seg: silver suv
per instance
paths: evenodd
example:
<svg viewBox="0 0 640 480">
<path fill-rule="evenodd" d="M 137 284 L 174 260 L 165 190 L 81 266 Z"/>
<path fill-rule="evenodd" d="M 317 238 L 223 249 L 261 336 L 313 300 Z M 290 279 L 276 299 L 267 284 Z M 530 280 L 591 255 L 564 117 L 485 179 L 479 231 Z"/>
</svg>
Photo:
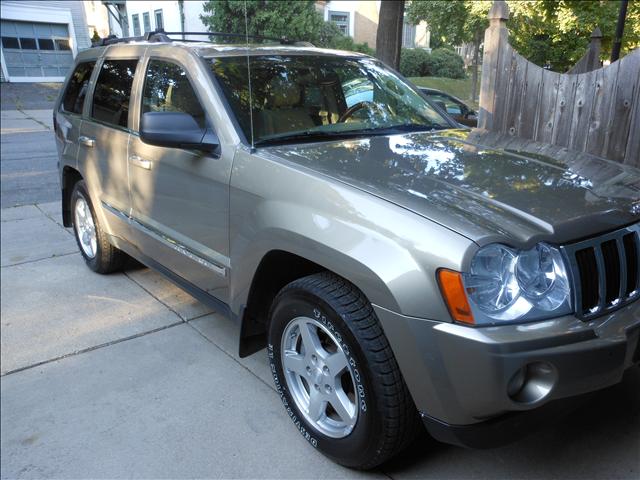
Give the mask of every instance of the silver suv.
<svg viewBox="0 0 640 480">
<path fill-rule="evenodd" d="M 291 45 L 223 45 L 177 42 L 158 34 L 147 41 L 118 42 L 81 52 L 55 107 L 55 133 L 59 157 L 64 224 L 74 228 L 79 248 L 90 269 L 103 274 L 120 269 L 128 255 L 160 272 L 195 297 L 238 322 L 240 357 L 267 349 L 274 381 L 288 416 L 311 445 L 342 465 L 371 469 L 403 449 L 423 426 L 441 442 L 488 447 L 525 433 L 578 396 L 616 383 L 639 359 L 640 171 L 619 164 L 577 155 L 565 160 L 483 146 L 481 133 L 463 129 L 401 77 L 370 56 Z"/>
</svg>

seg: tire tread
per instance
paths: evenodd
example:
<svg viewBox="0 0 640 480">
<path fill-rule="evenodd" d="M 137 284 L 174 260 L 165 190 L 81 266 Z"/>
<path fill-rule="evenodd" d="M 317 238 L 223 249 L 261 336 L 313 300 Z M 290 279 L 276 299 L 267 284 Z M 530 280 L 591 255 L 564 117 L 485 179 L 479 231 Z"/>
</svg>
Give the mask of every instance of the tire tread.
<svg viewBox="0 0 640 480">
<path fill-rule="evenodd" d="M 418 434 L 423 427 L 392 350 L 371 304 L 360 290 L 348 281 L 330 272 L 321 272 L 293 281 L 282 289 L 274 300 L 274 304 L 289 291 L 301 289 L 316 295 L 329 303 L 351 329 L 365 355 L 368 366 L 373 375 L 373 388 L 377 390 L 377 399 L 383 403 L 379 407 L 379 411 L 382 416 L 384 436 L 381 440 L 375 455 L 357 468 L 371 469 L 385 462 L 407 447 Z"/>
</svg>

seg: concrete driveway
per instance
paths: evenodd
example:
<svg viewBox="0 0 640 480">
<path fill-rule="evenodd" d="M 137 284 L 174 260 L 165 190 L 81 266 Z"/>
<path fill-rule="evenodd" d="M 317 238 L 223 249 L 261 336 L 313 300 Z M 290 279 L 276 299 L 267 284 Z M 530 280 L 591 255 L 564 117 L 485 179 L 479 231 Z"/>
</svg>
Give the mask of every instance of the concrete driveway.
<svg viewBox="0 0 640 480">
<path fill-rule="evenodd" d="M 360 477 L 383 478 L 638 478 L 640 474 L 640 369 L 631 370 L 622 384 L 595 395 L 585 406 L 559 423 L 548 425 L 520 442 L 499 449 L 474 451 L 437 444 L 423 435 L 405 454 L 374 472 L 356 472 L 337 466 L 310 447 L 287 417 L 274 391 L 264 351 L 241 361 L 236 355 L 237 334 L 233 325 L 147 269 L 132 265 L 126 272 L 102 277 L 86 269 L 70 232 L 61 225 L 53 139 L 46 120 L 51 112 L 3 111 L 2 131 L 1 326 L 1 478 L 329 478 Z"/>
</svg>

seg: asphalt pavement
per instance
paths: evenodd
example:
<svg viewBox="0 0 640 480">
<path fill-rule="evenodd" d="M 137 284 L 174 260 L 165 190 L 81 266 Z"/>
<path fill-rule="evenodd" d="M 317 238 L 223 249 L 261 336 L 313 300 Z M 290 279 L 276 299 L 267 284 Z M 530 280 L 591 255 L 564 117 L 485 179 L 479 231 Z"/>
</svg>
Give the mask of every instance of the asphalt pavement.
<svg viewBox="0 0 640 480">
<path fill-rule="evenodd" d="M 640 478 L 640 368 L 631 369 L 621 384 L 596 394 L 576 412 L 509 446 L 487 450 L 468 450 L 436 443 L 424 435 L 401 456 L 374 472 L 358 472 L 335 465 L 305 442 L 287 416 L 274 389 L 264 351 L 242 360 L 237 357 L 237 331 L 234 324 L 202 305 L 149 269 L 133 265 L 122 273 L 104 276 L 87 270 L 70 231 L 61 224 L 55 149 L 47 110 L 2 111 L 1 209 L 0 438 L 0 478 L 436 478 L 441 479 L 558 478 Z"/>
</svg>

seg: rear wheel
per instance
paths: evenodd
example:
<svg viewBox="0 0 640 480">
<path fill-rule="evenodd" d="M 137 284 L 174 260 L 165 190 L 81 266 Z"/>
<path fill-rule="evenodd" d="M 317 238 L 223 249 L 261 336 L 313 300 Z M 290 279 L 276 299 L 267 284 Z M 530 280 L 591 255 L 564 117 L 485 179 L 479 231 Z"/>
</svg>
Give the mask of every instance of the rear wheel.
<svg viewBox="0 0 640 480">
<path fill-rule="evenodd" d="M 126 254 L 110 244 L 107 236 L 97 218 L 85 185 L 85 181 L 78 181 L 74 187 L 71 198 L 71 210 L 73 214 L 73 225 L 76 240 L 81 253 L 88 267 L 95 272 L 104 274 L 113 272 L 121 269 L 126 258 Z"/>
<path fill-rule="evenodd" d="M 369 302 L 358 289 L 344 279 L 328 273 L 320 273 L 297 280 L 284 287 L 275 299 L 270 313 L 269 358 L 277 390 L 290 417 L 306 439 L 328 457 L 346 466 L 365 469 L 379 465 L 407 446 L 422 426 L 387 340 Z"/>
</svg>

